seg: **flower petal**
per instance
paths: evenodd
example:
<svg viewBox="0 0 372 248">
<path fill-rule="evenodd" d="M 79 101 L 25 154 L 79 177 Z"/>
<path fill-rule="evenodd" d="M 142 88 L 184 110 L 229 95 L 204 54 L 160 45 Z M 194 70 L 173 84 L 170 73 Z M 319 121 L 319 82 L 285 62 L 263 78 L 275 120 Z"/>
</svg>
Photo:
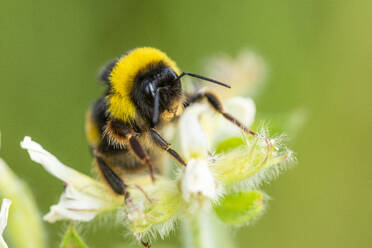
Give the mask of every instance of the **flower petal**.
<svg viewBox="0 0 372 248">
<path fill-rule="evenodd" d="M 180 120 L 179 126 L 180 134 L 181 146 L 183 151 L 183 155 L 188 159 L 195 158 L 207 158 L 208 154 L 208 139 L 202 127 L 199 119 L 200 119 L 201 114 L 207 110 L 206 106 L 201 104 L 196 104 L 191 106 L 185 110 Z"/>
<path fill-rule="evenodd" d="M 123 197 L 115 197 L 107 191 L 104 185 L 97 181 L 63 164 L 54 156 L 45 150 L 36 142 L 32 141 L 30 137 L 25 137 L 21 143 L 21 147 L 28 150 L 28 152 L 32 160 L 40 164 L 50 173 L 61 180 L 67 183 L 65 191 L 61 196 L 57 205 L 53 205 L 49 213 L 44 216 L 44 220 L 51 222 L 63 219 L 69 219 L 83 221 L 89 221 L 95 217 L 99 213 L 123 204 Z"/>
<path fill-rule="evenodd" d="M 94 180 L 85 175 L 76 171 L 73 169 L 64 165 L 54 156 L 47 151 L 43 149 L 41 145 L 33 141 L 27 135 L 21 143 L 21 147 L 27 150 L 32 160 L 40 164 L 51 174 L 63 181 L 69 184 L 72 184 L 77 187 L 82 187 L 86 184 L 92 182 L 90 181 Z"/>
<path fill-rule="evenodd" d="M 183 197 L 186 201 L 190 200 L 192 195 L 197 195 L 201 194 L 203 196 L 212 200 L 216 199 L 217 195 L 217 184 L 209 168 L 206 160 L 202 159 L 196 159 L 198 160 L 191 159 L 187 165 L 184 176 L 182 180 L 182 193 Z"/>
<path fill-rule="evenodd" d="M 58 204 L 51 206 L 50 212 L 45 215 L 43 219 L 49 222 L 53 222 L 64 219 L 69 219 L 81 221 L 91 221 L 94 217 L 105 209 L 111 206 L 111 204 L 102 200 L 80 192 L 71 186 L 67 186 L 65 192 L 61 196 Z"/>
</svg>

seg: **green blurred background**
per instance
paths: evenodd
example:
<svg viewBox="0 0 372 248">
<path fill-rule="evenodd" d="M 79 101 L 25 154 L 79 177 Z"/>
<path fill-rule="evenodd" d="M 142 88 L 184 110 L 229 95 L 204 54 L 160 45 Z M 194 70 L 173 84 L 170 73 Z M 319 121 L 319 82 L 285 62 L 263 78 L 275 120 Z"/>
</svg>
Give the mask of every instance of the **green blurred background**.
<svg viewBox="0 0 372 248">
<path fill-rule="evenodd" d="M 46 1 L 1 1 L 0 19 L 0 128 L 3 133 L 1 155 L 18 175 L 31 186 L 42 213 L 46 213 L 50 205 L 56 202 L 62 189 L 61 183 L 31 161 L 25 151 L 20 149 L 19 142 L 28 134 L 67 164 L 87 173 L 90 173 L 90 157 L 83 132 L 84 114 L 88 106 L 103 90 L 96 82 L 97 70 L 108 60 L 133 47 L 148 45 L 164 50 L 186 70 L 200 73 L 202 60 L 221 51 L 234 56 L 243 48 L 249 48 L 263 57 L 268 66 L 267 85 L 256 100 L 258 112 L 286 113 L 300 106 L 308 112 L 308 121 L 290 145 L 297 155 L 298 165 L 264 188 L 272 198 L 267 213 L 254 225 L 240 229 L 235 235 L 240 247 L 371 247 L 372 200 L 370 191 L 372 184 L 372 166 L 369 153 L 372 137 L 371 75 L 372 63 L 372 1 L 332 1 L 328 0 L 308 1 L 285 0 L 279 1 L 163 1 Z M 84 229 L 83 236 L 92 247 L 107 247 L 107 241 L 119 244 L 125 240 L 122 228 L 101 224 L 93 228 Z M 65 224 L 46 224 L 50 237 L 50 246 L 56 248 Z M 171 243 L 180 244 L 178 236 L 172 234 Z"/>
</svg>

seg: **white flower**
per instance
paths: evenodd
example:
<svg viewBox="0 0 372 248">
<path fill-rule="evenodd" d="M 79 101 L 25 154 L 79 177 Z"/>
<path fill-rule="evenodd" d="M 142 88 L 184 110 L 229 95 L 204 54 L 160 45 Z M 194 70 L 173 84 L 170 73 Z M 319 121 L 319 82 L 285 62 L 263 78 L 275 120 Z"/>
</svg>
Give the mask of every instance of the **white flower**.
<svg viewBox="0 0 372 248">
<path fill-rule="evenodd" d="M 99 212 L 106 208 L 106 204 L 102 200 L 79 191 L 72 186 L 67 186 L 64 193 L 60 197 L 59 203 L 50 207 L 50 212 L 45 215 L 43 219 L 49 222 L 53 222 L 64 219 L 69 219 L 81 221 L 89 221 L 93 219 Z"/>
<path fill-rule="evenodd" d="M 183 197 L 186 201 L 190 201 L 191 195 L 199 195 L 199 194 L 212 200 L 215 200 L 217 196 L 216 182 L 208 166 L 207 160 L 201 159 L 193 159 L 188 162 L 182 181 L 182 189 Z"/>
<path fill-rule="evenodd" d="M 21 147 L 27 150 L 32 160 L 42 165 L 47 171 L 67 184 L 65 191 L 61 196 L 58 204 L 52 206 L 50 212 L 44 216 L 44 221 L 53 222 L 63 219 L 68 219 L 82 221 L 90 221 L 99 213 L 116 207 L 123 203 L 123 199 L 119 197 L 115 197 L 108 193 L 103 184 L 63 164 L 54 156 L 45 150 L 36 142 L 32 141 L 30 137 L 25 137 L 21 143 Z"/>
<path fill-rule="evenodd" d="M 208 166 L 208 148 L 209 150 L 208 138 L 201 125 L 200 124 L 200 119 L 203 113 L 204 113 L 208 110 L 205 105 L 197 104 L 186 109 L 181 118 L 179 123 L 180 137 L 183 154 L 188 161 L 185 171 L 182 178 L 182 196 L 188 202 L 192 196 L 199 196 L 199 194 L 207 198 L 215 199 L 217 195 L 216 183 Z"/>
<path fill-rule="evenodd" d="M 179 122 L 180 138 L 183 155 L 189 160 L 182 179 L 182 194 L 184 199 L 188 201 L 194 196 L 201 195 L 212 200 L 217 199 L 219 185 L 212 173 L 209 161 L 211 157 L 209 153 L 212 147 L 211 144 L 216 144 L 220 141 L 229 137 L 236 136 L 241 136 L 241 130 L 230 122 L 217 114 L 206 104 L 195 104 L 185 110 Z M 238 117 L 245 125 L 249 126 L 254 122 L 255 108 L 254 101 L 249 98 L 236 97 L 228 100 L 225 107 L 228 112 Z"/>
<path fill-rule="evenodd" d="M 215 179 L 210 167 L 209 159 L 210 159 L 209 153 L 211 148 L 211 144 L 215 144 L 219 141 L 228 137 L 235 136 L 241 136 L 241 130 L 231 123 L 222 117 L 217 115 L 207 104 L 195 104 L 185 110 L 179 122 L 180 138 L 183 155 L 189 160 L 182 179 L 182 196 L 186 201 L 190 201 L 194 196 L 199 197 L 200 195 L 211 200 L 217 200 L 219 185 Z M 238 116 L 243 123 L 250 125 L 253 123 L 255 112 L 255 106 L 253 100 L 248 98 L 236 97 L 227 101 L 226 109 L 236 116 Z"/>
<path fill-rule="evenodd" d="M 0 248 L 8 248 L 8 247 L 4 240 L 2 236 L 4 230 L 7 224 L 9 210 L 11 203 L 11 201 L 10 200 L 5 198 L 2 202 L 0 214 Z"/>
<path fill-rule="evenodd" d="M 32 141 L 30 137 L 25 137 L 21 143 L 21 147 L 27 150 L 32 160 L 40 164 L 50 173 L 54 176 L 65 182 L 67 185 L 59 200 L 58 204 L 51 206 L 50 212 L 44 216 L 44 220 L 51 222 L 66 219 L 81 221 L 89 221 L 99 214 L 106 211 L 115 210 L 121 207 L 124 213 L 124 196 L 115 196 L 110 192 L 106 188 L 103 184 L 63 164 L 55 157 L 44 149 L 37 143 Z M 131 228 L 134 233 L 142 233 L 147 232 L 151 234 L 153 225 L 157 226 L 158 233 L 162 236 L 166 235 L 171 229 L 172 224 L 175 220 L 174 216 L 181 206 L 182 197 L 174 181 L 161 177 L 157 178 L 156 185 L 152 184 L 149 175 L 140 175 L 132 178 L 129 183 L 130 189 L 131 200 L 126 209 Z M 136 187 L 140 185 L 141 191 Z"/>
<path fill-rule="evenodd" d="M 208 139 L 207 135 L 200 124 L 200 117 L 209 109 L 205 106 L 200 104 L 195 104 L 185 110 L 183 114 L 179 123 L 180 137 L 181 147 L 183 152 L 183 156 L 188 159 L 195 158 L 207 158 L 208 154 L 208 147 L 209 149 Z"/>
</svg>

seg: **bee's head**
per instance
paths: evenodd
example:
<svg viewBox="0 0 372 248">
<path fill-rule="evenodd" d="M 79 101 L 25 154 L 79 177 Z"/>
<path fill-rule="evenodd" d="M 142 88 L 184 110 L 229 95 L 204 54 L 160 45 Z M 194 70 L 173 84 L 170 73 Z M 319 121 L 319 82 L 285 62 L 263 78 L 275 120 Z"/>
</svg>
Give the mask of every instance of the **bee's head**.
<svg viewBox="0 0 372 248">
<path fill-rule="evenodd" d="M 135 78 L 131 96 L 132 96 L 133 102 L 136 106 L 137 111 L 146 121 L 154 126 L 161 120 L 169 120 L 179 115 L 182 109 L 182 103 L 181 99 L 182 95 L 182 86 L 177 74 L 172 68 L 160 62 L 155 64 L 150 65 L 143 71 L 139 72 Z"/>
<path fill-rule="evenodd" d="M 148 47 L 143 47 L 132 50 L 107 65 L 101 73 L 100 77 L 109 87 L 107 98 L 109 116 L 125 121 L 131 121 L 135 119 L 138 114 L 141 117 L 152 126 L 157 125 L 158 121 L 169 120 L 181 114 L 183 105 L 182 102 L 182 96 L 181 77 L 186 75 L 229 87 L 228 85 L 199 75 L 185 72 L 180 72 L 175 62 L 169 58 L 166 54 L 157 49 Z"/>
<path fill-rule="evenodd" d="M 176 100 L 182 94 L 180 82 L 176 75 L 180 73 L 175 62 L 169 58 L 166 54 L 157 49 L 149 47 L 144 47 L 131 50 L 119 58 L 108 64 L 103 70 L 100 77 L 109 87 L 108 93 L 106 98 L 108 105 L 108 114 L 112 117 L 127 122 L 133 121 L 136 117 L 140 117 L 147 123 L 153 125 L 154 113 L 157 112 L 159 119 L 164 119 L 158 113 L 162 114 L 168 111 L 173 111 L 175 105 L 178 105 Z M 154 107 L 157 102 L 158 109 L 155 111 Z"/>
</svg>

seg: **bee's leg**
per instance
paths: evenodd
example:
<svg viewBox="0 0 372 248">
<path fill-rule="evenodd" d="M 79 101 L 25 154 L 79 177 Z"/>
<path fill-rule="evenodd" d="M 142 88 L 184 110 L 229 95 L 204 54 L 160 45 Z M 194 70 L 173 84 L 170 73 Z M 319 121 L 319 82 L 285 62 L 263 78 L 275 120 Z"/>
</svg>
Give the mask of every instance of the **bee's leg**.
<svg viewBox="0 0 372 248">
<path fill-rule="evenodd" d="M 135 136 L 136 132 L 121 122 L 116 120 L 110 120 L 106 127 L 107 132 L 111 138 L 112 138 L 119 143 L 126 144 L 128 144 L 130 148 L 131 152 L 133 152 L 136 157 L 143 163 L 147 165 L 150 171 L 150 175 L 153 182 L 155 181 L 155 179 L 153 171 L 153 167 L 150 161 L 150 158 L 138 140 Z"/>
<path fill-rule="evenodd" d="M 152 139 L 156 145 L 170 154 L 175 160 L 177 162 L 181 165 L 184 166 L 186 166 L 186 164 L 184 160 L 182 158 L 176 151 L 172 149 L 170 144 L 161 137 L 159 133 L 157 133 L 152 127 L 150 130 L 150 134 Z"/>
<path fill-rule="evenodd" d="M 130 136 L 129 137 L 129 143 L 131 150 L 141 162 L 145 163 L 148 167 L 150 171 L 150 175 L 153 182 L 155 181 L 155 179 L 153 171 L 153 167 L 150 161 L 150 159 L 148 155 L 141 145 L 137 139 L 137 138 L 132 135 Z"/>
<path fill-rule="evenodd" d="M 150 243 L 145 241 L 141 238 L 140 241 L 143 246 L 147 248 L 150 248 L 151 247 Z"/>
<path fill-rule="evenodd" d="M 188 98 L 184 105 L 185 108 L 189 106 L 193 103 L 200 101 L 205 98 L 208 102 L 217 112 L 221 114 L 228 120 L 247 133 L 254 136 L 257 136 L 257 133 L 251 130 L 230 114 L 224 111 L 224 110 L 223 106 L 221 102 L 213 93 L 209 92 L 200 92 L 193 95 Z"/>
<path fill-rule="evenodd" d="M 99 152 L 95 151 L 94 152 L 94 156 L 95 162 L 104 180 L 108 183 L 110 187 L 116 194 L 123 195 L 124 197 L 124 201 L 126 206 L 131 205 L 133 209 L 137 209 L 132 200 L 128 191 L 129 185 L 125 184 L 121 178 L 115 173 L 105 161 L 103 157 Z M 151 203 L 151 200 L 143 190 L 138 186 L 136 186 L 145 196 Z"/>
<path fill-rule="evenodd" d="M 97 152 L 95 150 L 94 154 L 94 158 L 97 166 L 104 180 L 108 183 L 111 188 L 116 194 L 123 195 L 127 198 L 127 193 L 128 195 L 127 189 L 128 185 L 125 184 L 122 180 L 110 167 L 105 161 L 103 157 Z"/>
</svg>

